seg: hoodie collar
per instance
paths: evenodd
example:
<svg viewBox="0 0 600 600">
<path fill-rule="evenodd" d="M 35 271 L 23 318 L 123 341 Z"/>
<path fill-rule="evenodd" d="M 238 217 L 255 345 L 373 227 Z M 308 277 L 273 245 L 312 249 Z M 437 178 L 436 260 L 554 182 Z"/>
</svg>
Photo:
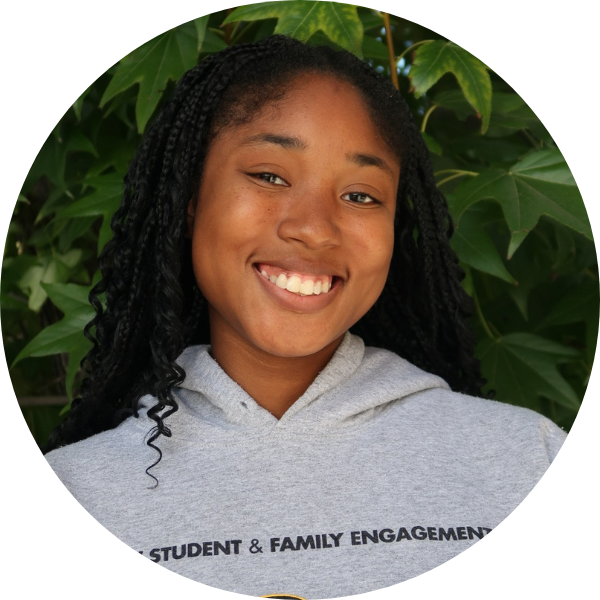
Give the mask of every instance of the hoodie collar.
<svg viewBox="0 0 600 600">
<path fill-rule="evenodd" d="M 426 373 L 391 352 L 374 348 L 366 348 L 361 338 L 347 332 L 330 361 L 305 392 L 286 412 L 279 420 L 261 406 L 227 375 L 210 355 L 210 345 L 188 347 L 176 361 L 187 373 L 177 393 L 182 411 L 194 413 L 198 418 L 222 429 L 290 429 L 314 432 L 318 430 L 347 426 L 367 420 L 391 402 L 423 390 L 433 388 L 448 388 L 447 384 L 437 376 Z"/>
</svg>

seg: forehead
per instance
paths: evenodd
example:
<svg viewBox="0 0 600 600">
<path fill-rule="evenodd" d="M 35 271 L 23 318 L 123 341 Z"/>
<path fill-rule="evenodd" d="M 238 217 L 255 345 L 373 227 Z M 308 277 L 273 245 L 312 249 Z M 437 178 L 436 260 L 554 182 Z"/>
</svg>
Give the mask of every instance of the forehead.
<svg viewBox="0 0 600 600">
<path fill-rule="evenodd" d="M 400 175 L 400 159 L 384 140 L 369 113 L 366 102 L 352 84 L 334 77 L 319 75 L 307 75 L 296 79 L 278 100 L 264 105 L 252 118 L 239 125 L 230 125 L 221 130 L 214 139 L 209 149 L 205 168 L 227 168 L 236 164 L 237 160 L 248 160 L 277 161 L 285 155 L 285 161 L 292 159 L 313 173 L 347 173 L 350 167 L 378 167 L 378 172 L 396 185 Z"/>
<path fill-rule="evenodd" d="M 246 137 L 252 132 L 257 132 L 264 129 L 285 131 L 302 130 L 309 136 L 325 136 L 336 132 L 346 137 L 349 143 L 360 140 L 365 144 L 381 147 L 383 151 L 390 150 L 372 119 L 368 106 L 358 89 L 347 81 L 333 75 L 312 73 L 297 75 L 281 89 L 275 98 L 266 102 L 248 118 L 241 123 L 232 123 L 220 130 L 216 137 Z"/>
</svg>

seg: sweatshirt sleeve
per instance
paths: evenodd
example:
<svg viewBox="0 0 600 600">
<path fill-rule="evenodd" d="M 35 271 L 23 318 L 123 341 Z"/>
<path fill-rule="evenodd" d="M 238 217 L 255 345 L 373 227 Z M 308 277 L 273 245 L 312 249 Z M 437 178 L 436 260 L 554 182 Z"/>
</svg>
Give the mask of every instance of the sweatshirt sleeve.
<svg viewBox="0 0 600 600">
<path fill-rule="evenodd" d="M 67 451 L 65 446 L 65 449 L 61 448 L 52 451 L 44 456 L 56 475 L 70 492 L 75 495 L 72 482 L 74 472 L 77 473 L 77 467 L 75 463 L 77 463 L 77 456 L 74 457 L 71 452 Z M 86 472 L 82 470 L 81 473 Z"/>
<path fill-rule="evenodd" d="M 545 420 L 543 426 L 543 436 L 549 461 L 551 464 L 553 462 L 567 436 L 566 432 L 551 421 L 549 420 Z"/>
</svg>

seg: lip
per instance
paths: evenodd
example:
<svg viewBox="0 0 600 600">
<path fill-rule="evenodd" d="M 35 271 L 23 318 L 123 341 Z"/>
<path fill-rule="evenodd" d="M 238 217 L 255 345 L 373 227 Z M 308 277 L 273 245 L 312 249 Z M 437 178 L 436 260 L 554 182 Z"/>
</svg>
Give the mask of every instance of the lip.
<svg viewBox="0 0 600 600">
<path fill-rule="evenodd" d="M 314 261 L 309 261 L 295 257 L 279 260 L 254 261 L 253 265 L 256 270 L 256 264 L 266 264 L 284 270 L 282 271 L 300 273 L 308 275 L 325 275 L 335 277 L 341 279 L 345 279 L 341 272 L 335 269 L 329 265 L 322 262 Z"/>
<path fill-rule="evenodd" d="M 305 265 L 304 270 L 291 268 L 291 262 L 285 261 L 285 267 L 283 264 L 269 261 L 268 264 L 286 270 L 295 270 L 305 273 L 318 274 L 330 274 L 334 276 L 331 289 L 325 294 L 305 296 L 301 296 L 280 288 L 275 285 L 263 277 L 257 268 L 256 263 L 252 265 L 253 270 L 261 285 L 268 295 L 279 305 L 287 310 L 301 314 L 308 313 L 315 313 L 329 306 L 337 297 L 340 292 L 343 285 L 343 281 L 341 277 L 330 272 L 328 273 L 324 270 L 314 271 L 307 271 Z M 294 266 L 300 266 L 297 261 Z"/>
</svg>

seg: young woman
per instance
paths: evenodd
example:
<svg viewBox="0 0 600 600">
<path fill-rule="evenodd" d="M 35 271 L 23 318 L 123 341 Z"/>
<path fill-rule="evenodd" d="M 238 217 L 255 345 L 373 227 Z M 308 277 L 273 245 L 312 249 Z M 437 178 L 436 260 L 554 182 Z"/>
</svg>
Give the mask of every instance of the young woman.
<svg viewBox="0 0 600 600">
<path fill-rule="evenodd" d="M 250 595 L 287 594 L 322 598 L 356 594 L 395 584 L 439 565 L 485 536 L 515 508 L 539 480 L 558 451 L 565 434 L 548 420 L 533 412 L 477 397 L 483 384 L 468 323 L 472 303 L 459 284 L 462 274 L 448 242 L 452 227 L 444 199 L 436 187 L 425 146 L 401 96 L 388 81 L 351 54 L 275 36 L 257 43 L 235 46 L 210 57 L 183 76 L 172 99 L 150 129 L 126 177 L 124 199 L 113 221 L 114 237 L 100 257 L 103 278 L 90 295 L 98 314 L 86 330 L 95 329 L 95 346 L 88 356 L 89 375 L 67 421 L 53 433 L 47 458 L 59 477 L 88 511 L 119 538 L 155 562 L 203 583 Z"/>
</svg>

